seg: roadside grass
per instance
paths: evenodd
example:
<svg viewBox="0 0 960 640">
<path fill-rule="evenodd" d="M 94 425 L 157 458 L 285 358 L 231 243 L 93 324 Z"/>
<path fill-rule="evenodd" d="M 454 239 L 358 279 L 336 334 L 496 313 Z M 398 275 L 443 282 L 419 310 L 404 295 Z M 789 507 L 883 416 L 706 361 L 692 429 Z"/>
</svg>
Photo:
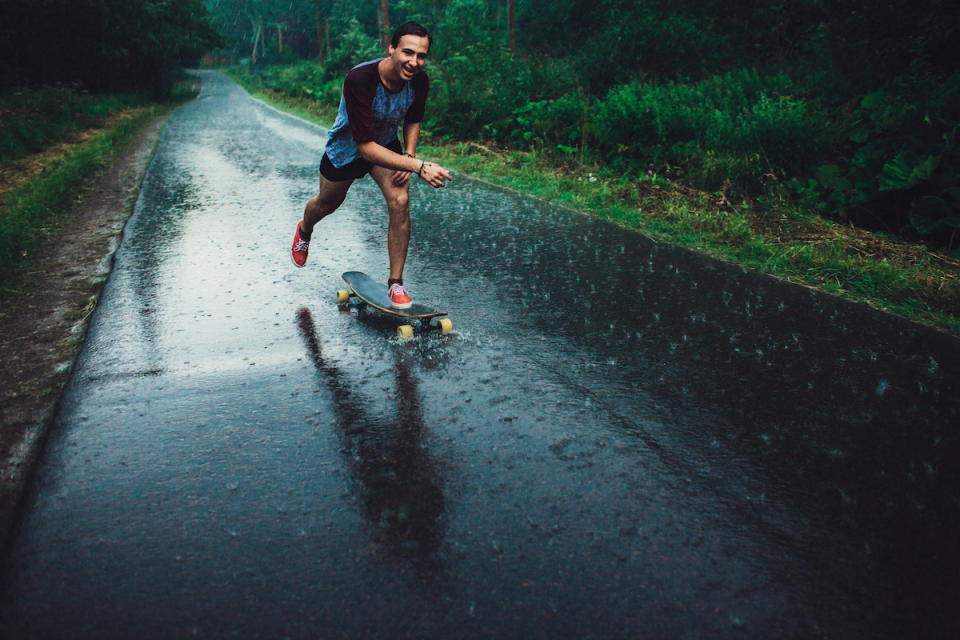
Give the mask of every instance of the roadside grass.
<svg viewBox="0 0 960 640">
<path fill-rule="evenodd" d="M 134 94 L 91 94 L 82 90 L 65 86 L 22 88 L 0 96 L 0 168 L 19 158 L 42 150 L 51 144 L 100 124 L 104 119 L 125 108 L 143 105 L 143 99 Z"/>
<path fill-rule="evenodd" d="M 174 108 L 184 99 L 197 94 L 192 80 L 179 85 L 173 100 L 166 102 L 124 106 L 125 100 L 110 101 L 107 97 L 100 103 L 113 105 L 113 111 L 99 113 L 98 124 L 79 131 L 57 128 L 61 138 L 47 145 L 43 151 L 29 154 L 23 153 L 0 166 L 0 282 L 5 282 L 17 267 L 40 252 L 44 240 L 53 226 L 68 223 L 71 210 L 93 177 L 110 166 L 114 159 L 142 128 L 161 115 Z"/>
<path fill-rule="evenodd" d="M 604 166 L 586 165 L 551 153 L 494 148 L 475 142 L 443 142 L 432 138 L 427 130 L 422 136 L 418 154 L 464 174 L 620 224 L 660 240 L 673 243 L 789 281 L 863 303 L 960 337 L 960 261 L 919 245 L 837 223 L 803 211 L 772 194 L 764 201 L 729 202 L 724 192 L 704 193 L 654 175 L 650 180 L 629 179 Z M 251 75 L 229 68 L 228 73 L 258 98 L 325 126 L 330 126 L 336 112 L 333 106 L 261 89 Z"/>
</svg>

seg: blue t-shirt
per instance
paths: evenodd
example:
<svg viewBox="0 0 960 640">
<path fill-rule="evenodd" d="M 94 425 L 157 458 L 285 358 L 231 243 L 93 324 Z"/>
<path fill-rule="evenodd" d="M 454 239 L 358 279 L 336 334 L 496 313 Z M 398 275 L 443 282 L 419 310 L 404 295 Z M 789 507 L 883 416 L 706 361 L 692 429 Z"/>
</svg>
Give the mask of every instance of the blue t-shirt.
<svg viewBox="0 0 960 640">
<path fill-rule="evenodd" d="M 395 93 L 388 91 L 380 80 L 378 65 L 381 59 L 358 64 L 348 74 L 345 80 L 336 120 L 328 135 L 326 152 L 334 167 L 342 167 L 360 157 L 356 143 L 374 141 L 384 147 L 397 140 L 397 132 L 401 122 L 414 123 L 422 121 L 429 82 L 425 73 L 421 72 Z"/>
</svg>

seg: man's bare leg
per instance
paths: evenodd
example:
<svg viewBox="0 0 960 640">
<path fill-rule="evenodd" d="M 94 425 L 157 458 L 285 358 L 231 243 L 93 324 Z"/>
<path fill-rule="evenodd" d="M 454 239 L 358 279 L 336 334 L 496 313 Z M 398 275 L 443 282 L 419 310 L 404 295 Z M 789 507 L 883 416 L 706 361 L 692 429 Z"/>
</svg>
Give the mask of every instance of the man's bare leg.
<svg viewBox="0 0 960 640">
<path fill-rule="evenodd" d="M 319 186 L 318 195 L 308 201 L 305 207 L 303 218 L 301 222 L 301 231 L 309 238 L 312 234 L 313 228 L 320 220 L 336 211 L 343 202 L 347 192 L 353 181 L 349 180 L 338 182 L 329 181 L 323 175 L 319 175 Z"/>
<path fill-rule="evenodd" d="M 388 251 L 390 266 L 390 279 L 401 281 L 407 256 L 411 233 L 411 223 L 409 211 L 409 180 L 399 186 L 395 185 L 391 179 L 396 170 L 376 166 L 371 169 L 370 175 L 380 188 L 384 195 L 386 201 L 389 217 L 388 238 Z"/>
<path fill-rule="evenodd" d="M 291 249 L 291 256 L 295 266 L 302 267 L 306 266 L 310 242 L 315 225 L 321 220 L 335 211 L 342 203 L 353 180 L 338 182 L 329 181 L 321 174 L 319 178 L 319 186 L 318 195 L 308 201 L 305 207 L 303 218 L 297 225 Z"/>
</svg>

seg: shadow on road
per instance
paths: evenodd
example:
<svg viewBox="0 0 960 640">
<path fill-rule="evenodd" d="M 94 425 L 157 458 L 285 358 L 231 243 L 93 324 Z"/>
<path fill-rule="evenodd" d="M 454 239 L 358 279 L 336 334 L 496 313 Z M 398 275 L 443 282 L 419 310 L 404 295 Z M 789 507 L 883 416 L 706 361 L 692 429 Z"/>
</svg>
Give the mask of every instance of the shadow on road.
<svg viewBox="0 0 960 640">
<path fill-rule="evenodd" d="M 440 551 L 446 528 L 442 464 L 424 444 L 425 429 L 421 401 L 416 378 L 412 372 L 412 354 L 396 352 L 396 384 L 386 412 L 375 414 L 376 403 L 358 391 L 331 359 L 325 358 L 310 310 L 302 307 L 297 313 L 298 328 L 316 370 L 319 382 L 329 390 L 332 396 L 340 450 L 352 481 L 352 490 L 363 516 L 370 528 L 371 541 L 386 548 L 393 555 L 411 561 L 423 580 L 433 580 L 443 569 Z"/>
</svg>

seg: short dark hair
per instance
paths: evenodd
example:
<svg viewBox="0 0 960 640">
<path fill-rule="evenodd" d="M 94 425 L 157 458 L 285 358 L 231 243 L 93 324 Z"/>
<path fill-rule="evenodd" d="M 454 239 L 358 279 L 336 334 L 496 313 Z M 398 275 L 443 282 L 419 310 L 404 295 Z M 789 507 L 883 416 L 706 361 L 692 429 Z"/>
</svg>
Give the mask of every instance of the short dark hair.
<svg viewBox="0 0 960 640">
<path fill-rule="evenodd" d="M 421 37 L 426 37 L 428 40 L 428 45 L 432 45 L 432 37 L 422 25 L 414 22 L 406 22 L 395 29 L 392 35 L 391 46 L 396 47 L 398 46 L 400 38 L 405 35 L 415 35 Z"/>
</svg>

